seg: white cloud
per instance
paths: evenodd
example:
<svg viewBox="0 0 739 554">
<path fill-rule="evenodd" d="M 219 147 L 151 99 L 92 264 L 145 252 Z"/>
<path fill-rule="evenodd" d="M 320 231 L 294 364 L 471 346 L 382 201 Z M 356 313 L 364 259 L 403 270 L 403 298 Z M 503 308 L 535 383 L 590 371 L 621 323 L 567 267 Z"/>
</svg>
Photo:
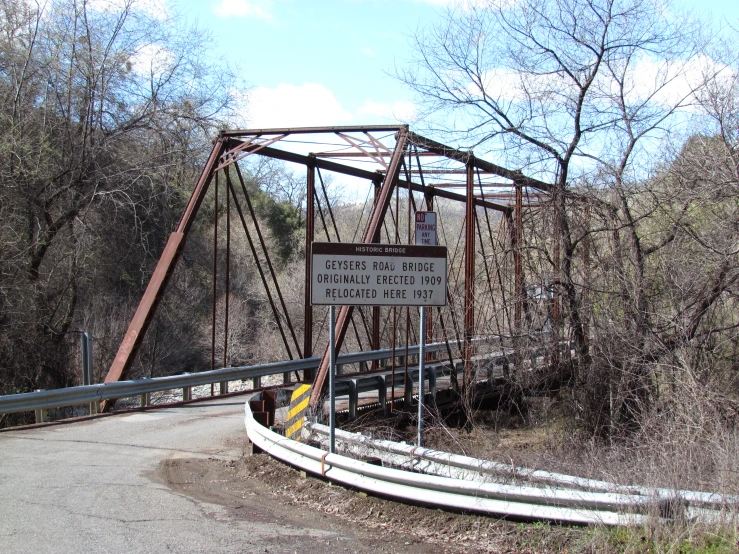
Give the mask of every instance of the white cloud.
<svg viewBox="0 0 739 554">
<path fill-rule="evenodd" d="M 500 5 L 503 7 L 508 7 L 516 3 L 519 0 L 499 0 L 496 2 L 492 2 L 489 0 L 415 0 L 416 3 L 424 3 L 441 6 L 457 7 L 467 11 L 473 7 L 483 7 L 490 4 Z"/>
<path fill-rule="evenodd" d="M 360 47 L 360 52 L 366 56 L 372 58 L 376 57 L 376 54 L 371 48 L 367 47 L 362 47 L 361 49 Z"/>
<path fill-rule="evenodd" d="M 258 87 L 249 93 L 245 115 L 246 123 L 250 128 L 292 127 L 315 126 L 330 126 L 350 123 L 354 116 L 343 108 L 330 89 L 318 83 L 305 83 L 298 85 L 281 83 L 276 88 Z"/>
<path fill-rule="evenodd" d="M 696 56 L 686 60 L 665 61 L 644 56 L 630 64 L 624 78 L 624 91 L 627 104 L 635 106 L 646 101 L 664 107 L 688 106 L 694 100 L 692 92 L 713 75 L 733 74 L 731 69 L 706 56 Z M 536 75 L 521 73 L 505 68 L 495 68 L 485 72 L 482 77 L 482 87 L 489 98 L 499 102 L 525 102 L 532 98 L 543 103 L 559 103 L 563 95 L 572 98 L 577 92 L 573 81 L 563 74 Z M 602 95 L 601 101 L 607 98 L 614 99 L 619 96 L 618 84 L 608 72 L 603 70 L 596 81 L 596 86 Z M 469 82 L 466 87 L 466 92 L 473 97 L 482 97 L 482 91 L 478 83 Z M 459 80 L 460 75 L 450 75 L 450 80 Z"/>
<path fill-rule="evenodd" d="M 131 57 L 132 67 L 134 71 L 140 75 L 158 77 L 169 71 L 174 59 L 174 54 L 169 50 L 158 44 L 150 44 L 142 47 Z"/>
<path fill-rule="evenodd" d="M 660 61 L 645 56 L 638 60 L 627 74 L 625 86 L 627 90 L 627 100 L 636 101 L 642 101 L 648 98 L 660 105 L 668 107 L 693 102 L 693 92 L 705 82 L 715 76 L 720 77 L 734 74 L 733 70 L 705 55 L 699 55 L 686 60 L 679 60 L 670 62 Z"/>
<path fill-rule="evenodd" d="M 170 16 L 167 0 L 133 0 L 132 4 L 132 8 L 158 19 L 165 19 Z M 102 12 L 119 12 L 128 4 L 127 0 L 87 0 L 87 6 L 92 10 Z"/>
<path fill-rule="evenodd" d="M 214 7 L 215 14 L 221 17 L 228 17 L 232 16 L 239 17 L 248 17 L 269 20 L 273 19 L 270 9 L 271 7 L 271 0 L 220 0 L 220 3 Z"/>
<path fill-rule="evenodd" d="M 357 114 L 360 116 L 371 116 L 386 120 L 391 120 L 395 122 L 410 122 L 416 119 L 418 114 L 416 106 L 413 103 L 404 101 L 398 101 L 391 104 L 383 103 L 379 103 L 368 100 L 358 109 Z"/>
</svg>

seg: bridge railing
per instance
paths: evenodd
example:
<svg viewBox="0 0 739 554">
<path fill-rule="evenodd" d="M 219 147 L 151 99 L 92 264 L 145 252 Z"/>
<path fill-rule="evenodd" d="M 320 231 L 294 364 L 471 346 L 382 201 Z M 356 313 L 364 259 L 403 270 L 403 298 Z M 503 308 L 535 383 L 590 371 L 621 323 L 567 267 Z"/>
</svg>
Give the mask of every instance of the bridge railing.
<svg viewBox="0 0 739 554">
<path fill-rule="evenodd" d="M 11 395 L 0 396 L 0 414 L 36 411 L 37 422 L 44 420 L 42 410 L 72 406 L 95 405 L 103 401 L 145 395 L 156 392 L 178 389 L 185 391 L 197 386 L 276 375 L 309 369 L 316 369 L 320 361 L 318 357 L 285 361 L 249 366 L 225 368 L 194 373 L 81 386 Z M 404 346 L 390 349 L 345 354 L 337 356 L 337 365 L 346 365 L 398 357 L 405 354 L 406 350 Z M 427 352 L 447 351 L 447 343 L 435 343 L 425 346 Z M 418 356 L 418 345 L 407 347 L 408 356 Z M 183 397 L 188 398 L 186 392 Z"/>
</svg>

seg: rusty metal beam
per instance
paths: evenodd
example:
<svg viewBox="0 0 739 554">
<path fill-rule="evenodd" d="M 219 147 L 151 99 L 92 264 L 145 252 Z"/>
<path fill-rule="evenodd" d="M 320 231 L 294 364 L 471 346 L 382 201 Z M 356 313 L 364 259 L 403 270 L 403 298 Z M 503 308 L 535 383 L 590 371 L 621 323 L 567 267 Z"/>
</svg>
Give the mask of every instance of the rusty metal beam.
<svg viewBox="0 0 739 554">
<path fill-rule="evenodd" d="M 228 345 L 229 321 L 230 299 L 230 276 L 231 254 L 231 223 L 230 212 L 231 208 L 230 199 L 230 195 L 226 190 L 226 240 L 225 295 L 224 333 L 223 359 L 223 363 L 222 367 L 228 367 Z M 227 391 L 220 390 L 222 393 Z"/>
<path fill-rule="evenodd" d="M 304 293 L 304 340 L 303 355 L 307 358 L 312 356 L 313 332 L 313 308 L 311 302 L 311 274 L 312 268 L 311 247 L 315 234 L 315 204 L 314 200 L 315 190 L 315 165 L 310 163 L 307 167 L 306 215 L 305 261 Z M 304 370 L 304 380 L 309 381 L 313 379 L 313 370 Z"/>
<path fill-rule="evenodd" d="M 523 232 L 522 212 L 523 202 L 522 186 L 516 185 L 516 199 L 513 220 L 511 229 L 512 235 L 514 262 L 514 330 L 513 337 L 514 347 L 515 367 L 516 371 L 520 376 L 522 360 L 521 349 L 522 315 L 524 296 L 523 256 L 522 252 Z"/>
<path fill-rule="evenodd" d="M 474 197 L 474 157 L 470 155 L 467 165 L 467 197 L 465 222 L 464 269 L 464 283 L 465 287 L 464 308 L 464 349 L 463 358 L 465 366 L 464 388 L 466 392 L 470 393 L 474 379 L 472 367 L 473 345 L 472 340 L 475 333 L 474 308 L 475 262 L 475 233 L 476 215 Z"/>
<path fill-rule="evenodd" d="M 336 163 L 269 147 L 262 147 L 257 154 L 275 159 L 309 166 L 312 162 L 317 168 L 373 181 L 377 180 L 379 173 Z M 433 193 L 435 196 L 465 203 L 465 196 L 434 187 Z M 502 212 L 510 211 L 509 207 L 478 198 L 474 201 L 478 205 Z M 414 191 L 425 193 L 428 187 L 398 179 L 396 184 L 403 188 L 409 188 Z M 240 144 L 232 138 L 229 143 Z"/>
<path fill-rule="evenodd" d="M 525 176 L 521 171 L 513 171 L 508 169 L 475 157 L 470 152 L 466 152 L 455 149 L 413 133 L 409 131 L 409 142 L 426 150 L 448 158 L 453 159 L 466 164 L 470 158 L 473 158 L 474 167 L 500 176 L 522 184 L 526 186 L 530 186 L 544 191 L 548 191 L 552 188 L 550 184 Z"/>
<path fill-rule="evenodd" d="M 424 186 L 413 183 L 412 182 L 410 188 L 416 192 L 421 192 L 425 194 L 430 194 L 436 197 L 449 199 L 464 203 L 466 203 L 466 196 L 426 185 Z M 475 197 L 474 203 L 477 206 L 489 208 L 504 213 L 508 212 L 511 208 L 505 205 L 499 204 Z M 408 183 L 404 181 L 399 181 L 397 185 L 403 188 L 408 188 Z"/>
<path fill-rule="evenodd" d="M 354 132 L 396 132 L 402 129 L 404 125 L 369 125 L 365 126 L 333 126 L 299 127 L 271 128 L 240 130 L 222 131 L 219 136 L 223 138 L 234 137 L 258 135 L 289 134 L 333 133 L 341 132 L 345 133 Z"/>
<path fill-rule="evenodd" d="M 143 296 L 131 321 L 107 374 L 104 382 L 113 382 L 126 379 L 134 358 L 138 351 L 160 301 L 167 284 L 173 272 L 189 231 L 211 181 L 213 168 L 223 151 L 224 147 L 223 140 L 217 139 L 214 144 L 212 151 L 180 220 L 176 231 L 171 234 Z M 103 411 L 107 411 L 113 406 L 114 402 L 104 402 L 102 406 Z"/>
<path fill-rule="evenodd" d="M 552 203 L 553 228 L 552 232 L 553 236 L 553 251 L 552 255 L 553 263 L 553 277 L 552 281 L 558 284 L 552 288 L 552 335 L 553 343 L 552 362 L 556 368 L 560 361 L 559 345 L 560 327 L 560 305 L 559 290 L 560 274 L 561 252 L 561 244 L 560 240 L 561 234 L 559 217 L 557 211 L 557 201 Z"/>
<path fill-rule="evenodd" d="M 372 350 L 380 350 L 381 335 L 380 324 L 380 306 L 372 306 Z M 381 188 L 379 181 L 374 181 L 373 185 L 374 187 L 374 195 L 373 206 L 376 207 Z M 372 363 L 372 369 L 379 369 L 379 360 L 374 360 Z"/>
<path fill-rule="evenodd" d="M 215 354 L 216 332 L 217 302 L 217 271 L 218 249 L 218 170 L 215 173 L 215 180 L 213 189 L 214 193 L 213 228 L 213 244 L 212 279 L 212 299 L 211 297 L 212 311 L 211 342 L 211 370 L 215 370 Z M 211 383 L 211 397 L 214 393 L 214 384 Z"/>
<path fill-rule="evenodd" d="M 369 156 L 361 152 L 318 152 L 313 155 L 322 158 L 364 158 Z M 426 157 L 444 157 L 431 152 L 419 152 L 417 156 Z M 380 154 L 384 157 L 392 157 L 392 151 L 389 152 L 383 152 Z"/>
<path fill-rule="evenodd" d="M 389 169 L 382 184 L 377 202 L 374 207 L 371 218 L 363 239 L 363 243 L 375 243 L 379 241 L 381 226 L 390 203 L 393 189 L 397 183 L 400 170 L 400 165 L 406 150 L 408 130 L 407 126 L 403 126 L 397 131 L 395 149 L 389 165 Z M 329 367 L 328 347 L 324 354 L 315 379 L 311 395 L 311 406 L 315 408 L 319 405 Z M 336 350 L 340 349 L 346 334 L 353 309 L 353 306 L 342 306 L 337 317 L 336 328 Z"/>
<path fill-rule="evenodd" d="M 424 169 L 420 170 L 416 169 L 410 169 L 405 172 L 410 174 L 439 175 L 467 175 L 467 169 Z M 489 171 L 478 171 L 479 174 L 484 175 L 498 175 Z M 500 183 L 501 185 L 508 186 L 514 186 L 511 184 L 504 184 Z M 460 186 L 466 187 L 466 181 L 463 185 L 460 182 Z M 386 172 L 383 170 L 378 170 L 382 173 Z"/>
</svg>

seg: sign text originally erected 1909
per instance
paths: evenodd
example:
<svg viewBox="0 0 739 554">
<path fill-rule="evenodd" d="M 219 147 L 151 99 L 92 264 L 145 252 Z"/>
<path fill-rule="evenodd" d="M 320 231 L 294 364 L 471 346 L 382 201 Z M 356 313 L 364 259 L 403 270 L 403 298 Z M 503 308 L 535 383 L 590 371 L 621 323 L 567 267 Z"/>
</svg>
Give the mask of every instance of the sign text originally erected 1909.
<svg viewBox="0 0 739 554">
<path fill-rule="evenodd" d="M 312 247 L 311 301 L 315 305 L 377 305 L 400 306 L 446 306 L 447 247 L 406 245 L 327 243 L 313 242 Z"/>
</svg>

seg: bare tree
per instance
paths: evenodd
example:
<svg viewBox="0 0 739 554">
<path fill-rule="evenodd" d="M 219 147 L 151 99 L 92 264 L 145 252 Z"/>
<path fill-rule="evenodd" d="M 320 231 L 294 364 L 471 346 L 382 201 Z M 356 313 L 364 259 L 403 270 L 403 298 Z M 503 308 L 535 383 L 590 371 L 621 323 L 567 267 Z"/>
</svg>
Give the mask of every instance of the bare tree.
<svg viewBox="0 0 739 554">
<path fill-rule="evenodd" d="M 595 420 L 613 407 L 613 390 L 601 387 L 616 378 L 616 396 L 625 420 L 633 417 L 634 406 L 643 404 L 652 378 L 645 369 L 656 354 L 655 344 L 666 344 L 663 336 L 655 342 L 655 332 L 661 323 L 655 319 L 648 260 L 674 241 L 674 233 L 688 207 L 663 188 L 659 199 L 647 189 L 652 177 L 666 167 L 664 153 L 670 144 L 681 141 L 681 131 L 697 108 L 696 95 L 718 70 L 703 52 L 704 45 L 698 22 L 673 10 L 668 3 L 645 0 L 525 0 L 515 2 L 495 1 L 484 3 L 468 3 L 449 10 L 443 24 L 417 33 L 414 42 L 417 59 L 398 76 L 416 91 L 425 108 L 430 127 L 468 145 L 484 147 L 509 165 L 551 183 L 551 206 L 562 254 L 558 261 L 550 247 L 546 253 L 555 284 L 564 301 L 568 327 L 578 352 L 578 380 L 602 388 L 597 395 L 587 394 L 594 402 Z M 626 352 L 614 357 L 603 348 L 595 365 L 585 330 L 593 303 L 613 305 Z M 584 245 L 609 246 L 609 282 L 585 284 L 582 267 Z M 660 201 L 674 199 L 668 231 L 655 234 L 651 222 L 660 211 Z M 603 326 L 600 340 L 609 341 L 614 331 Z M 713 293 L 707 292 L 701 298 L 712 305 Z M 598 365 L 607 367 L 607 380 L 598 371 Z M 593 212 L 593 220 L 587 223 L 585 214 Z"/>
<path fill-rule="evenodd" d="M 210 134 L 227 117 L 233 80 L 227 68 L 206 65 L 208 36 L 197 28 L 187 28 L 169 14 L 151 13 L 139 1 L 91 2 L 84 0 L 50 0 L 43 2 L 4 0 L 0 1 L 0 180 L 0 216 L 2 220 L 0 266 L 1 391 L 69 385 L 72 380 L 67 352 L 79 308 L 102 283 L 112 297 L 145 284 L 152 263 L 150 251 L 157 253 L 186 194 L 181 185 L 192 182 Z"/>
</svg>

